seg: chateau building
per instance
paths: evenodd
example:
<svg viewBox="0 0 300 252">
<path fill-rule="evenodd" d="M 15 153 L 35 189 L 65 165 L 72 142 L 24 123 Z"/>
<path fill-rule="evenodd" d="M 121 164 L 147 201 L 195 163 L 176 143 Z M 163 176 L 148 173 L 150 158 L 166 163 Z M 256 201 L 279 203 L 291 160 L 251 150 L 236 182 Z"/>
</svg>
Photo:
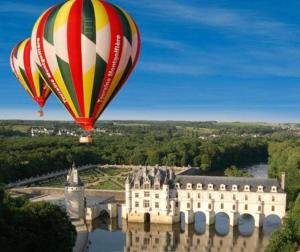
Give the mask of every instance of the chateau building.
<svg viewBox="0 0 300 252">
<path fill-rule="evenodd" d="M 270 215 L 276 215 L 281 219 L 285 216 L 286 202 L 286 194 L 284 190 L 285 177 L 283 173 L 280 185 L 276 179 L 262 178 L 229 177 L 197 176 L 197 169 L 191 168 L 183 173 L 175 175 L 172 169 L 162 169 L 157 166 L 149 170 L 145 167 L 137 171 L 131 176 L 127 177 L 125 185 L 125 203 L 122 207 L 122 218 L 126 219 L 130 222 L 145 222 L 171 224 L 180 222 L 180 218 L 184 218 L 185 223 L 193 223 L 196 212 L 202 212 L 205 216 L 206 224 L 213 224 L 215 219 L 215 215 L 221 212 L 227 214 L 229 218 L 229 222 L 231 226 L 237 225 L 239 217 L 244 214 L 249 214 L 253 216 L 256 227 L 261 227 L 264 218 Z"/>
</svg>

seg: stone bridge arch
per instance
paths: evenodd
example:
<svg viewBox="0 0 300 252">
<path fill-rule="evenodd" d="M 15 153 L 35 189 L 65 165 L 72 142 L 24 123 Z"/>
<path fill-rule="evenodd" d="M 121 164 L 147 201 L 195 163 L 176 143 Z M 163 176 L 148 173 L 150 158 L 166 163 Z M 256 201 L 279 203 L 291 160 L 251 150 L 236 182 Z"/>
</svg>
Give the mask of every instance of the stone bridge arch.
<svg viewBox="0 0 300 252">
<path fill-rule="evenodd" d="M 107 213 L 110 218 L 114 218 L 117 217 L 117 205 L 114 203 L 105 203 L 101 204 L 96 204 L 92 206 L 87 207 L 86 210 L 86 220 L 92 220 L 100 216 L 100 214 L 102 214 Z"/>
<path fill-rule="evenodd" d="M 255 229 L 255 218 L 252 214 L 248 213 L 240 213 L 238 219 L 238 230 L 240 235 L 247 237 L 252 235 Z"/>
<path fill-rule="evenodd" d="M 282 221 L 279 215 L 275 214 L 270 214 L 266 216 L 265 217 L 263 221 L 263 230 L 264 234 L 268 234 L 272 233 L 272 232 L 280 227 L 282 223 Z"/>
<path fill-rule="evenodd" d="M 200 235 L 204 233 L 205 233 L 206 227 L 206 216 L 204 212 L 202 211 L 196 211 L 194 214 L 194 227 L 195 233 Z"/>
<path fill-rule="evenodd" d="M 230 214 L 224 211 L 225 212 L 217 212 L 215 215 L 214 219 L 215 225 L 215 229 L 216 233 L 220 236 L 226 236 L 230 231 Z"/>
</svg>

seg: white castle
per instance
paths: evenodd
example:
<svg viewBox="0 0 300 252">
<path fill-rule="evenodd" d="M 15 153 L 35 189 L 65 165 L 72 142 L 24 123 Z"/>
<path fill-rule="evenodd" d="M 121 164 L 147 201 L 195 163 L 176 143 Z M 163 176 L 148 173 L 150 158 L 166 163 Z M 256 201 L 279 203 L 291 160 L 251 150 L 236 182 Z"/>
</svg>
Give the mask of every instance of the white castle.
<svg viewBox="0 0 300 252">
<path fill-rule="evenodd" d="M 149 221 L 153 223 L 171 224 L 180 222 L 180 216 L 184 216 L 184 221 L 188 224 L 194 222 L 194 217 L 197 212 L 201 212 L 205 214 L 206 224 L 214 224 L 215 215 L 221 212 L 226 213 L 229 217 L 230 226 L 234 226 L 238 224 L 239 216 L 245 214 L 249 214 L 253 216 L 256 228 L 262 226 L 264 218 L 270 215 L 276 215 L 281 219 L 285 216 L 286 204 L 286 194 L 284 190 L 285 177 L 283 173 L 280 185 L 276 179 L 262 178 L 228 177 L 198 176 L 198 169 L 192 168 L 176 176 L 172 169 L 163 169 L 156 166 L 151 169 L 143 168 L 135 172 L 132 176 L 128 176 L 125 183 L 125 204 L 122 205 L 122 218 L 128 220 L 128 222 L 142 222 Z"/>
<path fill-rule="evenodd" d="M 78 174 L 78 170 L 76 168 L 74 162 L 72 166 L 72 167 L 69 171 L 67 177 L 67 181 L 65 187 L 65 199 L 66 209 L 68 214 L 71 219 L 84 219 L 85 217 L 85 198 L 84 185 L 82 181 L 80 179 Z"/>
</svg>

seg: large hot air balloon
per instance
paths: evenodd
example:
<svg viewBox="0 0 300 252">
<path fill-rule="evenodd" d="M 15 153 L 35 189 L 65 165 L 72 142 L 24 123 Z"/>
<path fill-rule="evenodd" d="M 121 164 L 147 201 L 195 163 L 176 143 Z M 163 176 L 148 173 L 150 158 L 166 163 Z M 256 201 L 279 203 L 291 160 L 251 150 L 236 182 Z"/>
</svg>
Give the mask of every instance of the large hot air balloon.
<svg viewBox="0 0 300 252">
<path fill-rule="evenodd" d="M 52 7 L 43 13 L 35 24 L 32 34 L 32 48 L 39 67 L 49 81 L 49 85 L 77 123 L 87 132 L 93 131 L 95 121 L 96 121 L 121 88 L 136 65 L 140 49 L 140 37 L 138 29 L 132 18 L 122 9 L 105 1 L 97 0 L 70 0 Z"/>
<path fill-rule="evenodd" d="M 42 109 L 51 92 L 49 88 L 45 83 L 45 82 L 39 73 L 37 66 L 34 59 L 33 60 L 33 55 L 31 50 L 30 39 L 26 39 L 18 44 L 12 51 L 10 57 L 11 67 L 13 71 L 17 78 L 28 93 L 38 104 L 40 106 L 40 110 L 38 112 L 39 116 L 43 116 L 43 112 Z"/>
</svg>

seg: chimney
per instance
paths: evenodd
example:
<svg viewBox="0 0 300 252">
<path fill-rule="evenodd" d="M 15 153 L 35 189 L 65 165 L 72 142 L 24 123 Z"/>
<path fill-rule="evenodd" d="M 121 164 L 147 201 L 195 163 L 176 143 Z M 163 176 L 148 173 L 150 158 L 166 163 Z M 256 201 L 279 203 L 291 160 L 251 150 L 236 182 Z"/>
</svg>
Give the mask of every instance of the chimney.
<svg viewBox="0 0 300 252">
<path fill-rule="evenodd" d="M 283 191 L 285 188 L 285 172 L 282 172 L 281 175 L 281 187 Z"/>
</svg>

